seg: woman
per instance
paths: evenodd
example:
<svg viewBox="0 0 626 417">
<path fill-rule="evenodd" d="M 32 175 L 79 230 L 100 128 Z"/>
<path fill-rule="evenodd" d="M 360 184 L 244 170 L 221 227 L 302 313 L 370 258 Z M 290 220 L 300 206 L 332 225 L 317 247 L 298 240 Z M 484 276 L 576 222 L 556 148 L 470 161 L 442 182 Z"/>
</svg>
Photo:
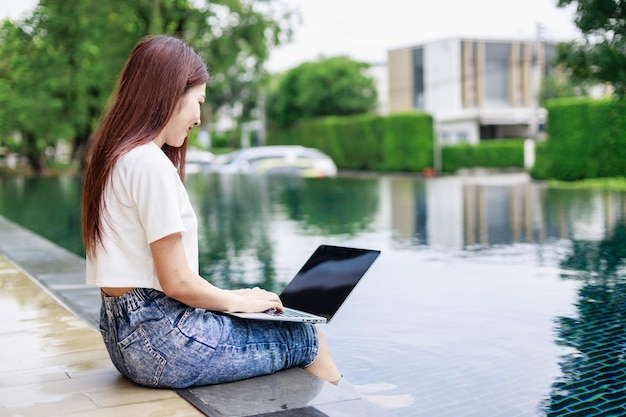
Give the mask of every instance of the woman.
<svg viewBox="0 0 626 417">
<path fill-rule="evenodd" d="M 208 73 L 200 57 L 181 40 L 166 36 L 146 37 L 135 46 L 123 70 L 109 111 L 97 131 L 86 170 L 82 206 L 83 238 L 87 255 L 87 282 L 102 287 L 102 300 L 100 328 L 111 359 L 121 373 L 137 383 L 147 386 L 177 388 L 227 382 L 271 373 L 286 368 L 298 366 L 323 379 L 337 384 L 341 377 L 323 337 L 314 325 L 240 320 L 216 311 L 255 312 L 271 309 L 284 310 L 277 294 L 258 289 L 223 290 L 212 285 L 198 275 L 197 221 L 184 186 L 184 161 L 188 133 L 200 123 L 200 106 L 204 103 Z"/>
</svg>

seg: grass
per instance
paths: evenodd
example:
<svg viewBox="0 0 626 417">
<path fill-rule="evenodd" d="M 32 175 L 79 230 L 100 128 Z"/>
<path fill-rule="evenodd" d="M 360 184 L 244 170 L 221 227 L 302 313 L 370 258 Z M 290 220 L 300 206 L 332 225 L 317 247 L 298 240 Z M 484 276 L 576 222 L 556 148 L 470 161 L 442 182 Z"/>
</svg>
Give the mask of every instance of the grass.
<svg viewBox="0 0 626 417">
<path fill-rule="evenodd" d="M 614 191 L 626 191 L 626 178 L 622 177 L 612 177 L 608 178 L 595 178 L 576 181 L 547 180 L 546 183 L 550 188 L 567 189 L 590 189 Z"/>
</svg>

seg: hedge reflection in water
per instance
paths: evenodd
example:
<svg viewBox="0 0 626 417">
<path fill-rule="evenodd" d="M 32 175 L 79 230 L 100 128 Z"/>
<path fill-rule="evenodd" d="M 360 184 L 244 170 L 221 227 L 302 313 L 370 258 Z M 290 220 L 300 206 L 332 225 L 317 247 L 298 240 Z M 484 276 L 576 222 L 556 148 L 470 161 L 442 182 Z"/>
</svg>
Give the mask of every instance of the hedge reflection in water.
<svg viewBox="0 0 626 417">
<path fill-rule="evenodd" d="M 334 235 L 352 236 L 369 229 L 378 209 L 378 188 L 375 180 L 337 179 L 312 180 L 293 177 L 200 176 L 191 174 L 186 182 L 199 218 L 200 252 L 201 275 L 220 286 L 227 288 L 256 285 L 279 292 L 285 281 L 276 283 L 275 257 L 274 248 L 278 240 L 282 238 L 279 227 L 281 222 L 295 222 L 303 235 L 325 238 Z"/>
<path fill-rule="evenodd" d="M 74 176 L 46 177 L 24 176 L 0 176 L 0 214 L 9 219 L 39 234 L 78 255 L 84 256 L 85 252 L 80 236 L 80 200 L 81 190 L 80 179 Z"/>
<path fill-rule="evenodd" d="M 462 383 L 464 375 L 455 375 L 452 368 L 437 368 L 441 373 L 426 378 L 429 389 L 414 382 L 414 373 L 427 369 L 432 357 L 441 356 L 442 364 L 457 351 L 456 347 L 420 345 L 421 355 L 412 355 L 415 339 L 402 347 L 387 339 L 379 341 L 380 349 L 394 348 L 402 363 L 375 362 L 339 345 L 338 355 L 367 363 L 362 375 L 356 366 L 349 371 L 355 378 L 384 373 L 389 366 L 400 379 L 392 382 L 402 386 L 403 378 L 420 405 L 397 415 L 437 415 L 442 405 L 453 409 L 456 402 L 477 411 L 497 403 L 500 409 L 525 409 L 524 415 L 540 414 L 549 416 L 602 415 L 626 407 L 623 391 L 626 386 L 626 236 L 625 193 L 615 192 L 556 190 L 526 181 L 503 184 L 484 184 L 451 177 L 428 180 L 394 177 L 315 179 L 204 175 L 194 174 L 187 177 L 187 187 L 199 220 L 201 273 L 207 278 L 225 288 L 256 284 L 278 292 L 302 262 L 284 257 L 310 253 L 316 245 L 327 241 L 383 248 L 388 257 L 410 262 L 409 266 L 398 265 L 395 271 L 452 260 L 452 273 L 434 269 L 443 285 L 462 285 L 461 279 L 453 275 L 460 263 L 485 262 L 481 254 L 498 253 L 501 248 L 516 247 L 520 254 L 536 253 L 536 267 L 530 264 L 529 269 L 553 265 L 559 281 L 578 283 L 572 314 L 552 316 L 554 328 L 553 342 L 562 348 L 559 375 L 518 375 L 533 384 L 524 395 L 508 388 L 516 377 L 503 368 L 499 392 L 482 392 L 476 383 L 466 398 L 448 397 L 445 387 Z M 84 257 L 79 230 L 80 179 L 73 177 L 40 177 L 0 176 L 0 214 Z M 444 326 L 436 318 L 453 322 L 463 315 L 472 318 L 472 309 L 426 316 L 432 328 L 420 329 L 422 333 Z M 484 345 L 466 345 L 462 339 L 457 342 L 480 359 L 479 350 L 490 350 Z M 551 347 L 528 346 L 529 357 L 544 349 L 549 356 Z M 498 341 L 518 330 L 513 328 L 495 335 Z M 433 261 L 418 258 L 421 251 L 430 251 Z M 398 294 L 398 303 L 407 301 L 410 294 Z M 489 343 L 478 324 L 474 331 Z M 463 280 L 478 278 L 469 270 Z M 346 311 L 347 322 L 353 319 L 352 312 Z M 502 262 L 526 262 L 508 258 Z M 546 378 L 553 386 L 541 386 Z M 355 307 L 366 300 L 354 300 Z M 468 303 L 458 308 L 474 308 Z M 556 262 L 548 258 L 557 253 Z M 528 282 L 535 282 L 529 272 Z"/>
</svg>

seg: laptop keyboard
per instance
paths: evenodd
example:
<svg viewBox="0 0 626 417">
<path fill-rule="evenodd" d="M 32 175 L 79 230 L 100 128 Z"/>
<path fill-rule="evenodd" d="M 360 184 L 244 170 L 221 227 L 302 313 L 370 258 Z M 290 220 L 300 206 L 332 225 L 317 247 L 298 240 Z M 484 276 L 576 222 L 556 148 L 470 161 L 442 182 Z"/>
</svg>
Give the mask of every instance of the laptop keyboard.
<svg viewBox="0 0 626 417">
<path fill-rule="evenodd" d="M 285 310 L 284 312 L 280 312 L 275 310 L 269 310 L 264 313 L 274 316 L 279 317 L 310 317 L 310 315 L 305 313 L 293 310 Z"/>
</svg>

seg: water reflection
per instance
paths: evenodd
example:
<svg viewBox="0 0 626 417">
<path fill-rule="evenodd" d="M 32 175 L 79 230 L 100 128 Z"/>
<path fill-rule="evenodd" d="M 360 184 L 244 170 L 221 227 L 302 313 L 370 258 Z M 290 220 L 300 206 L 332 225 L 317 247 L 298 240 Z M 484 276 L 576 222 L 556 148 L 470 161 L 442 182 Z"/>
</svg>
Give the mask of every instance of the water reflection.
<svg viewBox="0 0 626 417">
<path fill-rule="evenodd" d="M 245 285 L 260 285 L 278 290 L 275 251 L 282 240 L 300 242 L 307 237 L 320 241 L 330 237 L 348 240 L 365 235 L 377 237 L 372 245 L 386 245 L 386 239 L 395 247 L 441 247 L 459 250 L 485 250 L 491 247 L 521 243 L 543 244 L 549 239 L 572 239 L 577 246 L 582 241 L 598 241 L 611 232 L 624 217 L 626 204 L 623 193 L 592 191 L 550 190 L 520 174 L 497 177 L 450 177 L 425 180 L 397 177 L 317 179 L 204 175 L 189 175 L 186 185 L 199 218 L 200 232 L 200 261 L 203 275 L 226 287 Z M 75 177 L 0 177 L 0 213 L 79 254 L 85 255 L 79 233 L 80 180 Z"/>
<path fill-rule="evenodd" d="M 399 415 L 442 415 L 441 405 L 470 404 L 478 412 L 488 394 L 512 415 L 531 415 L 528 409 L 539 405 L 540 413 L 551 416 L 594 415 L 580 410 L 590 405 L 597 408 L 626 406 L 620 391 L 626 383 L 625 319 L 626 200 L 625 193 L 549 189 L 521 174 L 423 179 L 388 176 L 362 178 L 308 179 L 285 177 L 256 177 L 189 174 L 186 185 L 199 220 L 201 273 L 225 289 L 252 284 L 279 291 L 319 243 L 338 243 L 383 249 L 383 256 L 348 309 L 329 330 L 345 337 L 345 345 L 338 344 L 337 355 L 355 378 L 387 377 L 377 381 L 410 387 L 420 407 Z M 73 177 L 0 177 L 0 214 L 83 256 L 79 230 L 80 181 Z M 367 306 L 384 305 L 389 312 L 397 303 L 411 317 L 391 324 L 383 318 L 366 326 L 355 326 Z M 448 392 L 472 379 L 471 389 Z M 531 387 L 522 392 L 514 385 L 518 379 Z M 415 385 L 415 374 L 425 375 L 423 385 Z M 515 373 L 521 357 L 524 369 Z M 371 333 L 381 335 L 373 342 Z"/>
<path fill-rule="evenodd" d="M 426 181 L 424 187 L 414 188 L 415 227 L 414 236 L 416 243 L 460 249 L 483 249 L 494 245 L 541 242 L 545 239 L 544 233 L 541 200 L 542 186 L 531 183 L 525 175 L 514 175 L 503 177 L 450 177 Z M 392 201 L 406 199 L 404 195 L 392 196 Z"/>
<path fill-rule="evenodd" d="M 84 249 L 80 236 L 80 197 L 81 189 L 79 177 L 71 176 L 52 177 L 12 176 L 0 176 L 0 214 L 30 229 L 52 241 L 79 255 L 84 256 Z"/>
<path fill-rule="evenodd" d="M 624 221 L 625 205 L 625 193 L 604 191 L 584 190 L 550 190 L 545 197 L 544 209 L 546 213 L 548 234 L 568 239 L 598 241 L 610 236 L 618 223 Z"/>
<path fill-rule="evenodd" d="M 243 285 L 260 285 L 266 288 L 275 288 L 274 252 L 269 240 L 270 215 L 267 205 L 267 183 L 260 177 L 247 178 L 240 176 L 198 176 L 190 175 L 187 182 L 187 187 L 198 217 L 199 227 L 200 269 L 203 276 L 221 286 L 226 288 L 239 287 Z"/>
<path fill-rule="evenodd" d="M 325 180 L 290 177 L 272 177 L 221 176 L 215 175 L 205 176 L 191 175 L 186 182 L 199 218 L 200 254 L 201 274 L 212 282 L 227 288 L 255 285 L 279 291 L 285 282 L 277 283 L 274 256 L 274 243 L 288 227 L 285 223 L 297 224 L 299 233 L 312 236 L 354 235 L 369 228 L 378 209 L 377 184 L 375 180 Z"/>
<path fill-rule="evenodd" d="M 378 211 L 378 179 L 357 179 L 345 178 L 340 180 L 334 179 L 324 180 L 292 178 L 284 178 L 275 183 L 276 209 L 283 210 L 289 219 L 298 222 L 302 231 L 309 234 L 329 235 L 344 235 L 353 236 L 371 229 Z"/>
<path fill-rule="evenodd" d="M 398 242 L 410 240 L 414 245 L 440 246 L 465 250 L 486 249 L 490 247 L 520 243 L 544 243 L 549 239 L 585 239 L 598 240 L 614 229 L 618 220 L 623 218 L 626 205 L 623 192 L 547 189 L 542 183 L 532 183 L 524 174 L 498 177 L 453 177 L 422 181 L 396 179 L 392 180 L 381 179 L 381 188 L 387 196 L 389 210 L 380 209 L 389 213 L 389 224 Z"/>
<path fill-rule="evenodd" d="M 623 394 L 626 387 L 626 314 L 626 281 L 624 273 L 624 265 L 626 257 L 626 226 L 622 217 L 613 227 L 606 238 L 598 241 L 582 240 L 573 241 L 572 250 L 561 262 L 563 268 L 578 272 L 575 277 L 584 282 L 578 292 L 575 317 L 563 316 L 556 320 L 557 343 L 568 348 L 568 353 L 562 356 L 561 375 L 553 385 L 552 390 L 544 406 L 545 416 L 588 416 L 621 415 L 626 406 L 626 398 Z"/>
<path fill-rule="evenodd" d="M 444 247 L 463 250 L 483 250 L 491 247 L 519 243 L 544 243 L 547 239 L 601 240 L 624 218 L 626 204 L 623 193 L 580 190 L 553 190 L 532 182 L 524 174 L 495 177 L 450 177 L 425 180 L 397 177 L 314 179 L 287 177 L 254 177 L 191 174 L 186 185 L 199 218 L 202 271 L 210 277 L 222 277 L 226 285 L 248 283 L 274 285 L 274 248 L 278 240 L 285 236 L 324 238 L 328 236 L 351 238 L 373 233 L 401 247 L 419 246 Z M 83 256 L 79 233 L 80 180 L 75 177 L 42 177 L 0 176 L 0 213 Z"/>
</svg>

